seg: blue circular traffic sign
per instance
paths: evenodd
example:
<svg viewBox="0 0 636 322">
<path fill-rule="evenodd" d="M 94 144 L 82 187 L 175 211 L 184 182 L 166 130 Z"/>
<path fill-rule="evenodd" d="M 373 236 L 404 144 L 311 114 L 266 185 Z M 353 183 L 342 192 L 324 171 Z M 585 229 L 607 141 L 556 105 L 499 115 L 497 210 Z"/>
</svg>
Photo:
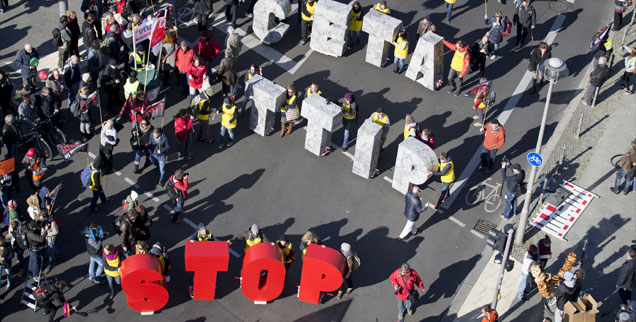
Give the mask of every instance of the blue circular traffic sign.
<svg viewBox="0 0 636 322">
<path fill-rule="evenodd" d="M 541 155 L 535 152 L 532 152 L 527 155 L 527 159 L 529 163 L 533 166 L 541 166 L 543 163 L 543 159 Z"/>
</svg>

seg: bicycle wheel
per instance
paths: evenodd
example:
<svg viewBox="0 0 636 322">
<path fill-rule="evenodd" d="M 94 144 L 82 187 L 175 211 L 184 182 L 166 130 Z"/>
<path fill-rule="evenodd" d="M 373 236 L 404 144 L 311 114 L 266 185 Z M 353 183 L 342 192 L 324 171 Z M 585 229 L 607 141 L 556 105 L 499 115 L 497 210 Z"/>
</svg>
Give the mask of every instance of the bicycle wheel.
<svg viewBox="0 0 636 322">
<path fill-rule="evenodd" d="M 545 310 L 549 312 L 549 314 L 554 314 L 554 313 L 556 306 L 556 299 L 555 297 L 552 297 L 548 298 L 542 298 L 542 302 L 545 309 Z"/>
<path fill-rule="evenodd" d="M 52 150 L 49 144 L 44 139 L 40 137 L 36 143 L 36 147 L 39 151 L 40 155 L 44 157 L 49 162 L 52 158 L 52 154 L 53 156 Z"/>
<path fill-rule="evenodd" d="M 482 196 L 483 186 L 478 186 L 468 191 L 465 196 L 465 201 L 468 206 L 473 206 L 479 202 L 482 198 Z"/>
<path fill-rule="evenodd" d="M 618 154 L 611 157 L 610 160 L 611 165 L 617 169 L 621 166 L 619 164 L 622 157 L 622 154 Z"/>
<path fill-rule="evenodd" d="M 495 192 L 491 193 L 484 201 L 484 210 L 489 213 L 493 213 L 494 212 L 498 209 L 501 204 L 501 202 L 502 198 Z"/>
<path fill-rule="evenodd" d="M 66 138 L 64 134 L 61 130 L 57 128 L 54 128 L 49 131 L 47 137 L 48 135 L 49 142 L 55 146 L 59 144 L 65 145 L 66 143 Z"/>
</svg>

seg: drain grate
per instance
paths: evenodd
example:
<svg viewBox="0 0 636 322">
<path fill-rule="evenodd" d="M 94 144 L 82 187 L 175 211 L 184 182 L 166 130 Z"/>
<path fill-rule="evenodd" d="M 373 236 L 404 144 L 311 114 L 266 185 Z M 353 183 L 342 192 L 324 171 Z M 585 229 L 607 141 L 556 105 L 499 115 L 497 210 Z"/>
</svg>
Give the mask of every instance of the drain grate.
<svg viewBox="0 0 636 322">
<path fill-rule="evenodd" d="M 554 1 L 550 1 L 549 5 L 552 10 L 560 14 L 567 13 L 573 11 L 574 7 L 573 3 L 569 1 L 565 0 L 556 0 Z"/>
<path fill-rule="evenodd" d="M 496 228 L 497 226 L 493 223 L 479 218 L 473 229 L 476 231 L 481 233 L 487 236 L 491 228 Z"/>
</svg>

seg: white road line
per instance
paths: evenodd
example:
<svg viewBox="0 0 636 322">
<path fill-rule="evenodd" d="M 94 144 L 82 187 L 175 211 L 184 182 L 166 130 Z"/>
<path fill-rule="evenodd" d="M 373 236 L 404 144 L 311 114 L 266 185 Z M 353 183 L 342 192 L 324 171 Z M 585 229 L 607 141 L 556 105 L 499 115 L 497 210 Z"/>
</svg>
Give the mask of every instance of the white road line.
<svg viewBox="0 0 636 322">
<path fill-rule="evenodd" d="M 392 179 L 386 176 L 384 176 L 383 179 L 392 184 Z"/>
<path fill-rule="evenodd" d="M 198 226 L 192 222 L 192 221 L 187 218 L 183 218 L 183 221 L 193 228 L 193 229 L 197 230 Z M 229 252 L 235 257 L 238 258 L 242 256 L 231 248 L 228 248 Z M 215 241 L 220 241 L 215 237 L 213 235 L 213 237 Z"/>
<path fill-rule="evenodd" d="M 93 158 L 94 160 L 96 157 L 96 155 L 89 151 L 88 153 L 89 157 Z"/>
<path fill-rule="evenodd" d="M 477 237 L 481 239 L 484 239 L 484 235 L 483 235 L 480 233 L 472 229 L 471 228 L 470 232 Z"/>
<path fill-rule="evenodd" d="M 354 160 L 354 156 L 350 153 L 346 151 L 342 151 L 343 154 L 348 157 L 352 160 Z"/>
<path fill-rule="evenodd" d="M 143 193 L 149 198 L 158 203 L 159 201 L 160 203 L 160 199 L 156 197 L 152 194 L 153 193 L 148 192 Z"/>
<path fill-rule="evenodd" d="M 123 174 L 119 171 L 117 171 L 114 173 L 118 176 L 121 176 Z"/>
<path fill-rule="evenodd" d="M 449 219 L 458 225 L 463 228 L 464 226 L 465 228 L 465 224 L 456 218 L 452 216 L 449 216 Z"/>
<path fill-rule="evenodd" d="M 470 177 L 477 168 L 480 162 L 480 156 L 481 144 L 466 166 L 459 177 L 459 178 L 452 186 L 448 200 L 442 205 L 442 208 L 448 210 L 452 205 L 454 201 L 459 194 Z M 532 73 L 527 70 L 508 101 L 504 109 L 497 118 L 499 122 L 503 125 L 506 123 L 530 82 L 532 78 Z M 550 30 L 545 39 L 545 40 L 549 45 L 553 42 L 565 19 L 565 15 L 562 14 L 557 16 Z"/>
<path fill-rule="evenodd" d="M 127 177 L 125 177 L 124 180 L 126 182 L 133 186 L 134 188 L 138 189 L 141 187 L 129 178 Z"/>
</svg>

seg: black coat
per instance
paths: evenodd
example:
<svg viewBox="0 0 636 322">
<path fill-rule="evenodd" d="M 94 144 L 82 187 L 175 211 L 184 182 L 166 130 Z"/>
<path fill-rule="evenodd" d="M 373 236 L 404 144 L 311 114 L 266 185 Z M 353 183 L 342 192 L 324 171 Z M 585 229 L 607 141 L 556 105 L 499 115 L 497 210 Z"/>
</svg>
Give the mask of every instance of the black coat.
<svg viewBox="0 0 636 322">
<path fill-rule="evenodd" d="M 506 184 L 507 192 L 511 193 L 516 194 L 518 188 L 521 183 L 523 182 L 525 175 L 521 172 L 517 174 L 512 173 L 512 175 L 508 175 L 506 174 L 507 168 L 503 168 L 501 171 L 502 177 Z"/>
<path fill-rule="evenodd" d="M 620 287 L 628 289 L 632 289 L 636 287 L 636 259 L 632 259 L 626 261 L 620 268 L 618 280 L 616 285 Z"/>
<path fill-rule="evenodd" d="M 38 116 L 42 119 L 48 119 L 52 117 L 55 109 L 59 109 L 60 105 L 58 100 L 54 93 L 49 93 L 49 95 L 45 96 L 41 94 L 34 95 L 34 105 L 37 109 Z"/>
<path fill-rule="evenodd" d="M 598 87 L 602 86 L 604 82 L 608 79 L 610 75 L 610 71 L 608 67 L 605 65 L 599 65 L 591 72 L 590 77 L 590 84 L 596 87 Z"/>
<path fill-rule="evenodd" d="M 426 206 L 422 207 L 420 198 L 409 191 L 405 196 L 405 210 L 404 214 L 407 219 L 414 222 L 418 220 L 420 215 L 426 208 Z"/>
<path fill-rule="evenodd" d="M 112 68 L 109 64 L 101 71 L 100 84 L 104 87 L 106 91 L 111 91 L 122 87 L 125 82 L 125 76 L 120 68 Z M 117 84 L 114 80 L 118 80 L 121 81 Z"/>
<path fill-rule="evenodd" d="M 97 37 L 94 24 L 89 23 L 85 21 L 84 21 L 82 25 L 82 34 L 84 45 L 86 48 L 90 46 L 91 42 L 96 39 L 97 39 Z"/>
<path fill-rule="evenodd" d="M 17 126 L 15 124 L 13 125 L 9 125 L 5 123 L 2 128 L 2 141 L 5 145 L 9 145 L 18 143 L 20 141 L 20 137 Z"/>
<path fill-rule="evenodd" d="M 534 48 L 531 53 L 530 56 L 530 63 L 528 67 L 528 70 L 533 72 L 536 71 L 539 65 L 544 63 L 547 59 L 551 58 L 551 51 L 549 46 L 543 55 L 541 51 L 539 48 Z"/>
<path fill-rule="evenodd" d="M 558 309 L 562 311 L 564 308 L 565 303 L 570 301 L 574 301 L 578 298 L 581 288 L 580 284 L 576 281 L 574 287 L 568 287 L 563 281 L 558 287 L 555 293 L 556 301 L 557 301 L 556 305 Z"/>
</svg>

